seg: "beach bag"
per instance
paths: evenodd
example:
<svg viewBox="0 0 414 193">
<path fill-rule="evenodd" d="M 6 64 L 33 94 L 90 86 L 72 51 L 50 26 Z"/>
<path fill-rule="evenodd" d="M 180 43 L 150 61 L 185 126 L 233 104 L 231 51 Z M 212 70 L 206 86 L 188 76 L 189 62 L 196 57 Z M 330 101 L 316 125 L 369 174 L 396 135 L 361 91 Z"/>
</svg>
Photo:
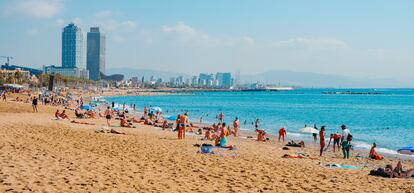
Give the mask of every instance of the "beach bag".
<svg viewBox="0 0 414 193">
<path fill-rule="evenodd" d="M 201 149 L 201 153 L 203 153 L 208 154 L 213 153 L 213 146 L 210 144 L 202 144 Z"/>
</svg>

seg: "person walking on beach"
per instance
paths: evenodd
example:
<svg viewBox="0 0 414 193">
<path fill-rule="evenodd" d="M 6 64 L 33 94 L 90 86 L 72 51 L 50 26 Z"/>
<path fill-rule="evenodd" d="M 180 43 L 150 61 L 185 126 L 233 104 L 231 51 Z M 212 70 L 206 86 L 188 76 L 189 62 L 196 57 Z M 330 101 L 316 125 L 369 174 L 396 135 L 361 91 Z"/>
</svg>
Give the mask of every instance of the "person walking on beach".
<svg viewBox="0 0 414 193">
<path fill-rule="evenodd" d="M 341 126 L 342 131 L 341 144 L 344 157 L 344 159 L 349 159 L 350 155 L 351 143 L 353 137 L 348 128 L 344 125 Z"/>
<path fill-rule="evenodd" d="M 326 136 L 325 130 L 325 126 L 322 126 L 320 132 L 319 131 L 320 143 L 320 156 L 322 156 L 325 145 L 325 134 Z"/>
<path fill-rule="evenodd" d="M 279 132 L 279 136 L 278 141 L 280 142 L 281 137 L 284 143 L 285 139 L 285 138 L 287 134 L 286 130 L 283 126 L 282 128 L 280 128 Z"/>
<path fill-rule="evenodd" d="M 35 97 L 33 97 L 32 104 L 33 110 L 34 112 L 38 112 L 37 105 L 38 107 L 38 99 Z"/>
<path fill-rule="evenodd" d="M 240 124 L 238 117 L 237 116 L 233 122 L 234 132 L 233 133 L 235 137 L 238 137 L 238 132 Z"/>
<path fill-rule="evenodd" d="M 106 117 L 108 127 L 111 127 L 111 123 L 110 123 L 113 113 L 112 109 L 108 106 L 105 112 L 104 113 L 105 119 Z"/>
</svg>

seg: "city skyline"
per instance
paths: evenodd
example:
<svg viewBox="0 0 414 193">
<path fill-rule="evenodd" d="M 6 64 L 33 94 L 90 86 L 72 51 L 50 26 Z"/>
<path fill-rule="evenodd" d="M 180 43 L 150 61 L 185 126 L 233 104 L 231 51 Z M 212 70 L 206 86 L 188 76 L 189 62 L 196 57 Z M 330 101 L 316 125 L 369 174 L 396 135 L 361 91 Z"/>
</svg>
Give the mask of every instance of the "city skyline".
<svg viewBox="0 0 414 193">
<path fill-rule="evenodd" d="M 391 78 L 414 84 L 414 79 L 410 73 L 413 69 L 414 57 L 411 53 L 414 48 L 413 27 L 410 22 L 414 15 L 411 11 L 414 6 L 414 2 L 408 1 L 391 2 L 387 1 L 369 1 L 349 3 L 315 1 L 311 2 L 253 1 L 223 2 L 219 1 L 205 2 L 176 1 L 167 3 L 160 1 L 126 1 L 122 3 L 116 3 L 112 1 L 93 1 L 35 0 L 21 1 L 17 0 L 0 2 L 0 24 L 7 27 L 0 32 L 0 54 L 14 56 L 14 64 L 40 68 L 43 65 L 60 65 L 59 34 L 64 25 L 73 22 L 81 27 L 84 33 L 92 26 L 99 26 L 107 34 L 107 68 L 129 67 L 141 69 L 159 69 L 190 74 L 212 71 L 228 71 L 233 73 L 239 68 L 243 74 L 261 73 L 270 70 L 284 70 L 374 78 Z"/>
</svg>

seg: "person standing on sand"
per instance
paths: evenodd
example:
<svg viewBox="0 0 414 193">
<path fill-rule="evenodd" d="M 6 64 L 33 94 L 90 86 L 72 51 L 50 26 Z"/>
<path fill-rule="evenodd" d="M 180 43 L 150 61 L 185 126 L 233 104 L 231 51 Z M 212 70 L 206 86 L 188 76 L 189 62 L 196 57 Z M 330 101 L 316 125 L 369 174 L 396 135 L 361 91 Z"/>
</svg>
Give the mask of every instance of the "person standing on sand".
<svg viewBox="0 0 414 193">
<path fill-rule="evenodd" d="M 353 137 L 348 128 L 344 125 L 341 126 L 342 130 L 341 144 L 342 148 L 344 157 L 344 159 L 349 159 L 350 155 L 351 143 Z"/>
<path fill-rule="evenodd" d="M 335 151 L 336 146 L 339 152 L 340 150 L 340 143 L 341 135 L 336 132 L 337 133 L 333 134 L 333 152 L 335 152 Z"/>
<path fill-rule="evenodd" d="M 313 135 L 314 141 L 315 143 L 317 140 L 317 135 L 319 134 L 316 133 L 311 134 Z M 314 129 L 318 130 L 317 126 L 316 125 L 315 123 L 314 125 Z"/>
<path fill-rule="evenodd" d="M 233 132 L 235 137 L 238 137 L 238 132 L 240 124 L 238 117 L 237 116 L 233 122 L 234 132 Z"/>
<path fill-rule="evenodd" d="M 281 137 L 284 143 L 285 139 L 285 138 L 287 134 L 286 130 L 283 126 L 282 128 L 280 128 L 279 132 L 279 136 L 278 141 L 280 142 Z"/>
<path fill-rule="evenodd" d="M 186 112 L 184 115 L 180 117 L 180 125 L 178 139 L 183 139 L 185 138 L 186 126 L 187 122 L 188 124 L 188 115 Z"/>
<path fill-rule="evenodd" d="M 319 131 L 320 143 L 320 155 L 321 157 L 325 146 L 325 134 L 326 136 L 325 130 L 325 126 L 322 126 L 320 132 Z"/>
<path fill-rule="evenodd" d="M 6 95 L 6 91 L 3 91 L 2 96 L 1 94 L 2 97 L 2 99 L 5 103 L 7 98 Z"/>
<path fill-rule="evenodd" d="M 33 110 L 34 112 L 38 112 L 37 105 L 38 107 L 38 99 L 35 97 L 33 97 L 32 104 Z"/>
<path fill-rule="evenodd" d="M 105 112 L 104 113 L 105 119 L 106 117 L 108 127 L 111 127 L 111 123 L 110 123 L 113 113 L 113 112 L 109 106 L 108 106 Z"/>
</svg>

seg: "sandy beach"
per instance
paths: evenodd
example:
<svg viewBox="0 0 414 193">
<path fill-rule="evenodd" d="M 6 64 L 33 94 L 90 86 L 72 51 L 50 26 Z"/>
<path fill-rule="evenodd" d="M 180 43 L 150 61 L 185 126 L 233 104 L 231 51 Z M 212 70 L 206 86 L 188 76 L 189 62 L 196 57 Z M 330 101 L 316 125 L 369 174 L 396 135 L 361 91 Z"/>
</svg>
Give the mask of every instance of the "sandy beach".
<svg viewBox="0 0 414 193">
<path fill-rule="evenodd" d="M 353 157 L 349 160 L 342 160 L 342 154 L 329 152 L 323 157 L 317 156 L 318 150 L 313 148 L 282 150 L 283 144 L 274 142 L 258 142 L 251 139 L 229 137 L 229 144 L 236 145 L 237 150 L 224 150 L 218 155 L 209 155 L 197 153 L 200 148 L 193 145 L 212 142 L 200 140 L 201 136 L 189 135 L 182 141 L 178 141 L 176 132 L 166 131 L 146 125 L 136 124 L 137 128 L 121 128 L 118 121 L 113 121 L 114 129 L 125 132 L 126 135 L 95 133 L 96 129 L 106 124 L 104 119 L 85 119 L 81 121 L 97 124 L 95 125 L 74 124 L 67 120 L 54 120 L 54 111 L 63 107 L 39 106 L 39 113 L 32 113 L 31 104 L 12 102 L 0 102 L 0 192 L 172 192 L 414 192 L 414 179 L 393 179 L 369 176 L 370 170 L 388 163 L 397 164 L 396 158 L 386 158 L 380 161 L 376 161 Z M 361 169 L 347 169 L 327 168 L 319 165 L 329 163 L 335 163 L 361 166 Z M 312 159 L 281 158 L 285 154 L 294 154 L 298 152 L 308 153 Z M 414 160 L 403 160 L 404 168 L 414 168 Z M 73 111 L 67 111 L 70 118 L 75 119 Z"/>
</svg>

